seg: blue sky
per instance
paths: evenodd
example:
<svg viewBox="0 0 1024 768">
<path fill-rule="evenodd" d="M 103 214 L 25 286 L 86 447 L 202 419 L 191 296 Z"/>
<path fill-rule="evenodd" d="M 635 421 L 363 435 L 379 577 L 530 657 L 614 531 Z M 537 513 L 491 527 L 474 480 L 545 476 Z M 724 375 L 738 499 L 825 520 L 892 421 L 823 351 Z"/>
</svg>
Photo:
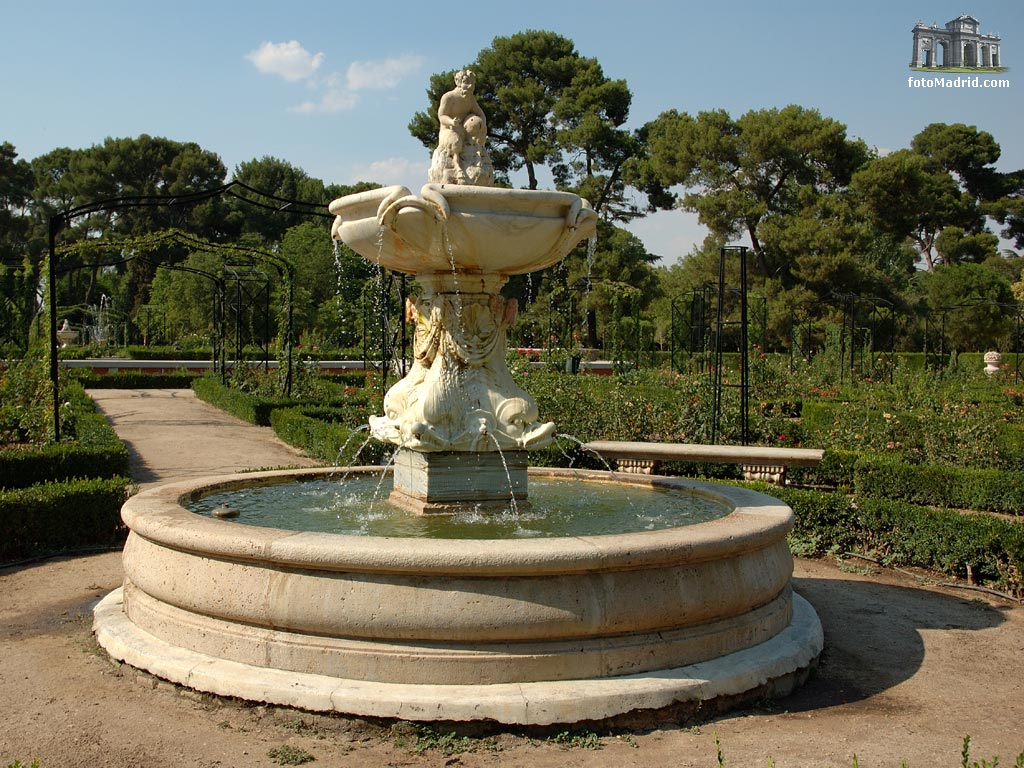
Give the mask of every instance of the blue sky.
<svg viewBox="0 0 1024 768">
<path fill-rule="evenodd" d="M 629 127 L 637 127 L 671 108 L 690 113 L 722 107 L 737 116 L 749 110 L 799 104 L 845 123 L 850 134 L 883 151 L 904 147 L 929 122 L 965 122 L 991 132 L 1002 147 L 1001 170 L 1024 168 L 1024 4 L 1018 0 L 864 0 L 836 3 L 805 0 L 689 2 L 595 2 L 575 4 L 521 0 L 513 4 L 377 3 L 307 0 L 300 3 L 179 0 L 173 3 L 108 0 L 90 4 L 61 0 L 1 1 L 2 41 L 0 48 L 0 140 L 13 143 L 21 158 L 30 159 L 60 146 L 86 147 L 110 137 L 153 135 L 194 142 L 220 155 L 230 172 L 240 162 L 268 155 L 281 158 L 328 182 L 378 181 L 418 188 L 425 179 L 430 156 L 405 128 L 414 112 L 427 108 L 425 93 L 431 73 L 466 65 L 496 37 L 530 29 L 549 29 L 572 39 L 582 55 L 597 58 L 608 77 L 625 79 L 634 94 Z M 918 20 L 941 25 L 964 12 L 979 18 L 983 31 L 1001 34 L 1009 89 L 928 89 L 908 87 L 912 27 Z M 677 211 L 650 216 L 632 227 L 652 251 L 671 263 L 704 237 L 693 216 Z"/>
</svg>

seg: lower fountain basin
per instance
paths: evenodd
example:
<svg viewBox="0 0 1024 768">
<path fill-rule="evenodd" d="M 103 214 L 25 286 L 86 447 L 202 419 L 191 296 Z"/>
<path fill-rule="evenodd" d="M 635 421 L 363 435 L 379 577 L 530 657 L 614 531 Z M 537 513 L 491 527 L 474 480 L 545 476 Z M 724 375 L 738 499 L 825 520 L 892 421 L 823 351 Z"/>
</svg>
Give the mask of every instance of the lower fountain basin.
<svg viewBox="0 0 1024 768">
<path fill-rule="evenodd" d="M 784 538 L 792 524 L 792 511 L 775 499 L 748 490 L 674 479 L 567 470 L 531 470 L 531 476 L 669 486 L 718 498 L 733 509 L 722 518 L 686 527 L 612 535 L 506 540 L 405 539 L 291 531 L 242 525 L 192 514 L 181 503 L 217 491 L 327 476 L 328 469 L 247 474 L 172 484 L 145 491 L 127 501 L 122 514 L 131 531 L 124 553 L 125 585 L 96 609 L 98 641 L 115 657 L 172 681 L 216 693 L 322 710 L 417 719 L 491 719 L 513 723 L 573 722 L 718 695 L 737 696 L 792 677 L 813 663 L 821 649 L 821 629 L 813 610 L 791 592 L 792 560 Z M 691 673 L 716 669 L 722 668 L 710 682 Z"/>
</svg>

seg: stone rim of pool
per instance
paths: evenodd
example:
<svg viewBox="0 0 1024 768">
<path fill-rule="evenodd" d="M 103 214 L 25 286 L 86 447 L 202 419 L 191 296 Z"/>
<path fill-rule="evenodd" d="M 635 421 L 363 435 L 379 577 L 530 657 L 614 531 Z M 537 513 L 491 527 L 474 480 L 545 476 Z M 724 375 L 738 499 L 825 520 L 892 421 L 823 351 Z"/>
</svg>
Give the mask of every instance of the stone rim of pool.
<svg viewBox="0 0 1024 768">
<path fill-rule="evenodd" d="M 793 512 L 778 500 L 746 489 L 687 480 L 572 470 L 531 470 L 531 474 L 577 480 L 673 485 L 726 499 L 735 509 L 723 518 L 682 528 L 594 537 L 501 540 L 399 539 L 263 529 L 188 513 L 180 501 L 218 489 L 327 476 L 336 468 L 254 473 L 181 482 L 151 489 L 129 499 L 122 515 L 132 531 L 125 549 L 125 586 L 97 606 L 97 640 L 112 656 L 161 677 L 198 690 L 314 710 L 418 720 L 486 719 L 511 724 L 544 724 L 604 719 L 638 709 L 657 709 L 680 703 L 785 694 L 815 662 L 824 641 L 814 609 L 790 590 L 792 563 L 785 540 Z M 379 474 L 378 466 L 353 471 Z"/>
</svg>

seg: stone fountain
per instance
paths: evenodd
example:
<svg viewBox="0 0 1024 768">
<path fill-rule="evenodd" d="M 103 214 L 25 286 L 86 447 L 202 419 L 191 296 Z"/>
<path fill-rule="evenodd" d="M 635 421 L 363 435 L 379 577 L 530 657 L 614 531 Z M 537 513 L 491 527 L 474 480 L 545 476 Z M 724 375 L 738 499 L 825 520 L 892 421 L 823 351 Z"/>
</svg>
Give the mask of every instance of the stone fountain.
<svg viewBox="0 0 1024 768">
<path fill-rule="evenodd" d="M 265 472 L 182 482 L 148 490 L 128 500 L 121 514 L 131 531 L 124 552 L 125 583 L 96 607 L 96 637 L 113 657 L 165 679 L 203 691 L 308 709 L 420 720 L 493 720 L 505 723 L 545 724 L 604 719 L 635 710 L 748 699 L 787 692 L 801 680 L 822 649 L 821 626 L 812 608 L 791 590 L 792 560 L 786 542 L 793 512 L 776 499 L 749 490 L 669 478 L 571 470 L 529 470 L 573 489 L 579 483 L 625 485 L 639 508 L 649 492 L 713 499 L 723 505 L 723 517 L 695 525 L 597 535 L 472 540 L 353 535 L 243 525 L 193 513 L 185 505 L 204 496 L 330 477 L 330 469 Z M 575 194 L 494 188 L 485 146 L 486 121 L 473 96 L 473 74 L 461 71 L 439 107 L 440 133 L 428 183 L 417 196 L 399 185 L 334 200 L 332 233 L 374 264 L 414 275 L 423 292 L 405 307 L 415 331 L 412 371 L 386 394 L 383 414 L 371 418 L 372 434 L 396 446 L 391 501 L 413 514 L 513 508 L 513 515 L 527 508 L 527 451 L 552 441 L 555 426 L 541 421 L 534 400 L 512 380 L 504 362 L 505 330 L 515 319 L 517 305 L 499 294 L 508 277 L 552 266 L 595 230 L 596 214 Z M 348 476 L 380 475 L 380 467 L 347 469 Z"/>
<path fill-rule="evenodd" d="M 336 199 L 329 208 L 337 216 L 331 234 L 380 267 L 413 275 L 424 293 L 407 301 L 406 319 L 414 324 L 414 358 L 410 372 L 385 395 L 383 415 L 369 419 L 373 437 L 397 445 L 393 502 L 419 512 L 451 512 L 467 506 L 508 506 L 510 494 L 520 506 L 526 502 L 527 451 L 550 444 L 556 425 L 539 421 L 535 400 L 513 381 L 505 362 L 505 331 L 516 320 L 517 301 L 504 299 L 499 292 L 511 275 L 538 271 L 561 261 L 577 243 L 595 233 L 597 216 L 587 202 L 572 194 L 494 188 L 491 164 L 484 147 L 487 123 L 473 95 L 473 73 L 459 72 L 456 89 L 443 97 L 438 112 L 442 128 L 428 183 L 417 196 L 399 185 Z"/>
</svg>

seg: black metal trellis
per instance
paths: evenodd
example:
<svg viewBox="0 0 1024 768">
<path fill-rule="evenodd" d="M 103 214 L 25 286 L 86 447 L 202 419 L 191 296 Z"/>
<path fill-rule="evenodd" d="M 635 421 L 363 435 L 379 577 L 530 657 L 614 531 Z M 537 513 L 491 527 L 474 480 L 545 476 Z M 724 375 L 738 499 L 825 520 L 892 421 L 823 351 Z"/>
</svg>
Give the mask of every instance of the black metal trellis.
<svg viewBox="0 0 1024 768">
<path fill-rule="evenodd" d="M 271 320 L 270 301 L 270 281 L 268 275 L 253 264 L 228 264 L 225 269 L 232 282 L 231 286 L 225 286 L 225 309 L 234 320 L 234 363 L 236 367 L 246 360 L 245 348 L 250 345 L 257 345 L 262 356 L 260 362 L 264 370 L 269 370 L 270 324 Z"/>
<path fill-rule="evenodd" d="M 842 340 L 848 347 L 841 355 L 840 383 L 844 381 L 847 361 L 848 359 L 851 382 L 855 371 L 869 371 L 875 377 L 887 375 L 891 379 L 895 366 L 895 315 L 893 302 L 878 297 L 853 294 L 832 294 L 842 305 Z"/>
<path fill-rule="evenodd" d="M 77 219 L 91 214 L 138 208 L 170 207 L 187 208 L 217 197 L 226 196 L 233 197 L 254 206 L 269 210 L 332 219 L 332 215 L 324 211 L 322 204 L 288 199 L 259 190 L 236 179 L 216 188 L 178 196 L 148 195 L 107 198 L 70 208 L 52 215 L 48 222 L 48 252 L 49 256 L 48 283 L 50 354 L 49 364 L 52 394 L 54 441 L 60 440 L 60 424 L 59 409 L 60 403 L 57 323 L 57 274 L 56 261 L 57 239 L 59 233 Z M 284 341 L 287 351 L 286 391 L 290 393 L 292 378 L 292 332 L 293 267 L 285 260 L 266 252 L 255 252 L 272 263 L 288 284 L 288 312 L 286 336 Z M 245 194 L 257 196 L 255 200 Z M 210 243 L 204 243 L 204 247 L 211 247 Z"/>
<path fill-rule="evenodd" d="M 715 314 L 712 374 L 713 382 L 713 405 L 710 444 L 717 444 L 721 414 L 721 402 L 723 387 L 738 388 L 740 395 L 740 433 L 741 445 L 747 445 L 749 441 L 749 378 L 748 297 L 747 248 L 743 246 L 725 246 L 720 249 L 719 270 L 717 292 L 717 305 Z M 724 340 L 727 328 L 738 326 L 740 333 L 738 362 L 740 377 L 739 383 L 728 383 L 723 380 Z M 740 286 L 726 286 L 726 264 L 730 255 L 739 255 L 740 267 Z M 739 299 L 739 320 L 730 319 L 726 307 L 730 295 Z"/>
<path fill-rule="evenodd" d="M 90 267 L 109 267 L 121 265 L 134 260 L 139 260 L 150 264 L 159 269 L 167 269 L 195 275 L 211 281 L 214 291 L 213 320 L 214 329 L 213 348 L 213 359 L 214 371 L 222 373 L 222 381 L 224 380 L 225 356 L 225 283 L 221 276 L 192 267 L 181 264 L 169 264 L 156 262 L 143 255 L 137 255 L 104 262 L 91 264 Z M 58 270 L 57 275 L 61 276 L 74 270 Z M 79 269 L 86 268 L 80 266 L 73 269 Z"/>
<path fill-rule="evenodd" d="M 1007 340 L 1010 348 L 1005 351 L 1013 355 L 1012 366 L 1014 383 L 1020 383 L 1024 378 L 1024 303 L 1009 303 L 979 298 L 969 300 L 953 305 L 938 308 L 940 319 L 936 333 L 930 315 L 926 315 L 925 361 L 934 364 L 940 376 L 946 359 L 954 350 L 946 346 L 947 338 L 946 330 L 948 317 L 951 313 L 969 308 L 988 307 L 998 308 L 1012 318 L 1012 329 Z M 938 351 L 933 346 L 929 347 L 929 342 L 938 335 Z"/>
<path fill-rule="evenodd" d="M 827 306 L 839 309 L 839 340 L 840 385 L 849 379 L 853 383 L 855 373 L 877 377 L 887 376 L 891 379 L 895 366 L 896 311 L 893 302 L 879 297 L 847 293 L 832 292 L 828 298 L 813 305 L 812 309 Z M 791 355 L 798 354 L 809 361 L 815 354 L 814 314 L 808 309 L 802 335 L 794 328 Z"/>
<path fill-rule="evenodd" d="M 371 297 L 363 296 L 362 349 L 364 367 L 368 369 L 377 361 L 371 358 L 371 330 L 376 322 L 377 339 L 379 344 L 380 390 L 382 397 L 386 392 L 390 373 L 393 368 L 398 378 L 404 377 L 408 371 L 408 347 L 407 326 L 405 319 L 405 308 L 408 295 L 408 277 L 403 273 L 396 273 L 382 271 L 377 281 L 377 296 Z M 392 323 L 393 317 L 389 310 L 393 297 L 398 301 L 397 322 Z"/>
</svg>

